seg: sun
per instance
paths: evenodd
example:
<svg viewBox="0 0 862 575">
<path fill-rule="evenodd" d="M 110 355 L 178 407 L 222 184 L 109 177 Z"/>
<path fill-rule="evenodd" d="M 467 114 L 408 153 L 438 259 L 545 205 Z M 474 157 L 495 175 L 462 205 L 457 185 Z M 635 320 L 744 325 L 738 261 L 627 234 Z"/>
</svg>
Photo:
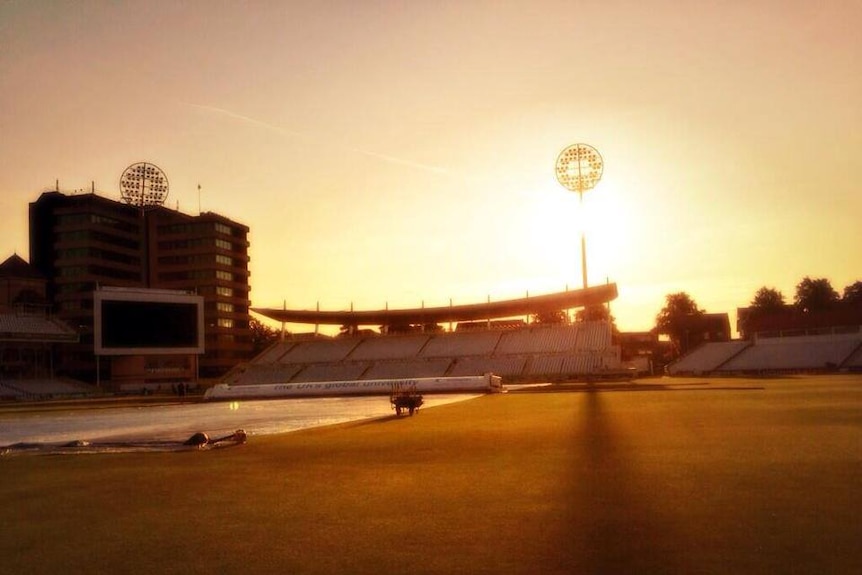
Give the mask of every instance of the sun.
<svg viewBox="0 0 862 575">
<path fill-rule="evenodd" d="M 616 182 L 609 178 L 598 183 L 593 190 L 583 193 L 583 197 L 560 186 L 556 181 L 552 181 L 531 192 L 527 204 L 525 233 L 516 247 L 521 252 L 516 259 L 523 263 L 522 277 L 531 278 L 543 285 L 552 284 L 552 289 L 578 289 L 583 286 L 581 248 L 582 235 L 585 241 L 588 285 L 596 285 L 614 281 L 631 256 L 632 244 L 630 217 L 615 188 Z"/>
</svg>

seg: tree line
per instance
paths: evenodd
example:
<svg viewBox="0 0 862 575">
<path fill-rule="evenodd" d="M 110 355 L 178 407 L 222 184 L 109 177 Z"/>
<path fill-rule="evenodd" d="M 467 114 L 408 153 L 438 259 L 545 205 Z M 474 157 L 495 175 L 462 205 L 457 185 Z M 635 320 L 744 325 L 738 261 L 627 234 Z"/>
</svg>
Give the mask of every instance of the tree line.
<svg viewBox="0 0 862 575">
<path fill-rule="evenodd" d="M 862 281 L 857 281 L 845 287 L 840 295 L 827 278 L 813 278 L 806 276 L 797 284 L 792 304 L 788 304 L 783 293 L 774 287 L 763 286 L 756 291 L 749 305 L 749 313 L 755 315 L 766 315 L 791 310 L 803 313 L 813 313 L 852 306 L 862 306 Z M 706 313 L 687 292 L 678 292 L 666 295 L 665 304 L 656 317 L 655 332 L 669 337 L 677 349 L 681 349 L 686 331 L 691 324 L 692 318 L 696 318 Z"/>
</svg>

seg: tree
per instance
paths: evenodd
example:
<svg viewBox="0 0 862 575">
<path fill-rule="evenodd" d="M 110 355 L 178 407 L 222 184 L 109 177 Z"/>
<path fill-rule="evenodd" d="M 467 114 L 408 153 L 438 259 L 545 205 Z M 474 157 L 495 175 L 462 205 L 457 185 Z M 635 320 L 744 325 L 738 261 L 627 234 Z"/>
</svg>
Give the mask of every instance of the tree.
<svg viewBox="0 0 862 575">
<path fill-rule="evenodd" d="M 559 324 L 566 323 L 567 319 L 566 311 L 562 310 L 544 310 L 537 313 L 533 314 L 532 318 L 534 323 L 541 324 Z"/>
<path fill-rule="evenodd" d="M 795 304 L 800 311 L 807 312 L 822 311 L 831 307 L 839 301 L 839 296 L 836 290 L 832 286 L 828 279 L 824 278 L 813 279 L 807 276 L 796 286 Z"/>
<path fill-rule="evenodd" d="M 688 351 L 688 331 L 693 319 L 698 318 L 705 313 L 686 292 L 678 292 L 666 295 L 666 303 L 656 317 L 656 332 L 668 336 L 680 354 Z"/>
<path fill-rule="evenodd" d="M 763 312 L 771 312 L 778 311 L 784 308 L 785 304 L 785 299 L 783 293 L 774 288 L 769 288 L 764 286 L 758 290 L 750 304 L 750 308 Z"/>
<path fill-rule="evenodd" d="M 580 309 L 575 313 L 575 322 L 594 321 L 613 321 L 613 320 L 606 305 L 591 305 Z"/>
<path fill-rule="evenodd" d="M 862 281 L 857 281 L 852 284 L 845 287 L 843 293 L 842 302 L 849 305 L 862 305 Z"/>
<path fill-rule="evenodd" d="M 252 355 L 256 356 L 278 340 L 280 336 L 279 332 L 275 329 L 252 317 L 249 323 L 249 328 L 251 332 L 252 351 Z"/>
</svg>

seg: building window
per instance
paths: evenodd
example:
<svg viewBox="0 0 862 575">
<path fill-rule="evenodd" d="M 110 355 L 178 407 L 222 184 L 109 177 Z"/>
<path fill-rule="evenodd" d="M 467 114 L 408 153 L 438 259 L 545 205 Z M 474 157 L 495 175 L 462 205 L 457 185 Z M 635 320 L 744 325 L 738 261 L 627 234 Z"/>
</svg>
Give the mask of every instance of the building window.
<svg viewBox="0 0 862 575">
<path fill-rule="evenodd" d="M 86 275 L 87 271 L 87 266 L 69 266 L 65 267 L 62 267 L 57 270 L 57 277 L 75 277 L 79 276 Z"/>
</svg>

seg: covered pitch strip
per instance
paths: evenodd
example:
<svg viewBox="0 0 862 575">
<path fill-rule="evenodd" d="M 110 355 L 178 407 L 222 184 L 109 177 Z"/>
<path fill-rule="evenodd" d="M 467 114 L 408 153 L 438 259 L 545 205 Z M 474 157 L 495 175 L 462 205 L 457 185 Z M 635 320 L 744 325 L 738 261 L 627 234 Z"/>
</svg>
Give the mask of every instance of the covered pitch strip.
<svg viewBox="0 0 862 575">
<path fill-rule="evenodd" d="M 502 391 L 502 382 L 500 377 L 489 373 L 481 376 L 425 378 L 409 378 L 291 383 L 234 385 L 220 383 L 205 391 L 204 400 L 270 399 L 277 398 L 342 396 L 371 395 L 389 395 L 396 388 L 409 386 L 418 393 L 494 393 Z"/>
</svg>

